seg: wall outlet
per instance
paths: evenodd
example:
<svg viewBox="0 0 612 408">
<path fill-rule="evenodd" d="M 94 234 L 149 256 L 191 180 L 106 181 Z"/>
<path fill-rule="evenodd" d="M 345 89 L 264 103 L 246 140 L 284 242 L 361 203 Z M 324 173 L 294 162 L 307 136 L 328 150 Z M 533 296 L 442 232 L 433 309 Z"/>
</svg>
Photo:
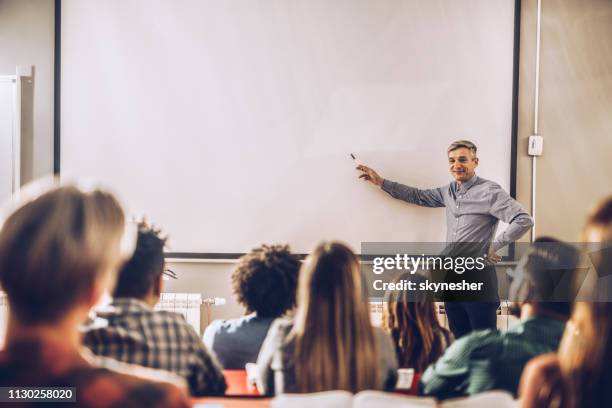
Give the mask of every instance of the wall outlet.
<svg viewBox="0 0 612 408">
<path fill-rule="evenodd" d="M 529 137 L 528 152 L 529 156 L 541 156 L 543 152 L 543 137 L 538 135 L 533 135 Z"/>
</svg>

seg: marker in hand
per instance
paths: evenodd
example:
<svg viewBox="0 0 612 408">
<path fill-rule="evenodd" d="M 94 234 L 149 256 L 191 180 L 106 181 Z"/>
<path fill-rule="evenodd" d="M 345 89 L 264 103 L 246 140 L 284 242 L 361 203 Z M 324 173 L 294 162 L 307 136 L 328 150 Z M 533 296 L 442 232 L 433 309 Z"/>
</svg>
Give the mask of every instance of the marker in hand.
<svg viewBox="0 0 612 408">
<path fill-rule="evenodd" d="M 369 181 L 378 186 L 381 186 L 383 183 L 383 178 L 378 175 L 374 170 L 366 166 L 361 164 L 353 153 L 350 153 L 350 156 L 356 165 L 356 169 L 363 173 L 359 174 L 359 178 L 364 180 Z"/>
</svg>

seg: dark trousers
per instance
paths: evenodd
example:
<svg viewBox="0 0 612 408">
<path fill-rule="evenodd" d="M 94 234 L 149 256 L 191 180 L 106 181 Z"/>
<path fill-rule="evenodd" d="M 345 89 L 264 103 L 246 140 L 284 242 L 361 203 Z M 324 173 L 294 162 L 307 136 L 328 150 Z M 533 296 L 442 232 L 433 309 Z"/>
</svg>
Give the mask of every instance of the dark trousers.
<svg viewBox="0 0 612 408">
<path fill-rule="evenodd" d="M 499 302 L 473 302 L 447 301 L 445 304 L 445 309 L 451 331 L 456 339 L 475 330 L 486 329 L 490 328 L 495 329 L 497 326 L 497 316 L 496 312 L 500 304 Z"/>
</svg>

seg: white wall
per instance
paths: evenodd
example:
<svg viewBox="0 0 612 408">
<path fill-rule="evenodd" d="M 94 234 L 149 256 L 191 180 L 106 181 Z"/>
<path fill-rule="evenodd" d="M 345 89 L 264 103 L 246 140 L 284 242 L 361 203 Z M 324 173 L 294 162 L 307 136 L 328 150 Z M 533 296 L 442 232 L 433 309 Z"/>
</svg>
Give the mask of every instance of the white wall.
<svg viewBox="0 0 612 408">
<path fill-rule="evenodd" d="M 21 128 L 22 136 L 21 179 L 23 183 L 53 172 L 53 124 L 54 28 L 54 0 L 0 0 L 0 75 L 15 74 L 16 65 L 33 66 L 33 76 L 22 80 L 22 109 Z"/>
<path fill-rule="evenodd" d="M 544 155 L 538 159 L 536 230 L 537 235 L 549 235 L 569 241 L 578 241 L 588 210 L 598 201 L 612 193 L 612 70 L 612 0 L 556 0 L 542 2 L 539 114 L 539 132 L 544 138 Z M 528 208 L 531 197 L 531 159 L 527 155 L 527 140 L 534 127 L 534 79 L 537 0 L 523 0 L 522 5 L 519 105 L 519 138 L 517 168 L 517 196 Z"/>
</svg>

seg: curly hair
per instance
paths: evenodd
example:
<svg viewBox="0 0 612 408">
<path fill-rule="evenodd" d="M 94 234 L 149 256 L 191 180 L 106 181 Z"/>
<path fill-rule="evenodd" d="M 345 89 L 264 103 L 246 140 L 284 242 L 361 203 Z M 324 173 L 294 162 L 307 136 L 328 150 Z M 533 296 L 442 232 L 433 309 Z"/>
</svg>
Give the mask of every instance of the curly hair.
<svg viewBox="0 0 612 408">
<path fill-rule="evenodd" d="M 294 307 L 296 300 L 296 292 L 300 262 L 299 257 L 291 253 L 288 245 L 262 245 L 242 257 L 237 268 L 231 276 L 233 291 L 239 303 L 245 306 L 249 313 L 255 312 L 259 317 L 278 317 L 282 315 L 288 310 Z"/>
</svg>

